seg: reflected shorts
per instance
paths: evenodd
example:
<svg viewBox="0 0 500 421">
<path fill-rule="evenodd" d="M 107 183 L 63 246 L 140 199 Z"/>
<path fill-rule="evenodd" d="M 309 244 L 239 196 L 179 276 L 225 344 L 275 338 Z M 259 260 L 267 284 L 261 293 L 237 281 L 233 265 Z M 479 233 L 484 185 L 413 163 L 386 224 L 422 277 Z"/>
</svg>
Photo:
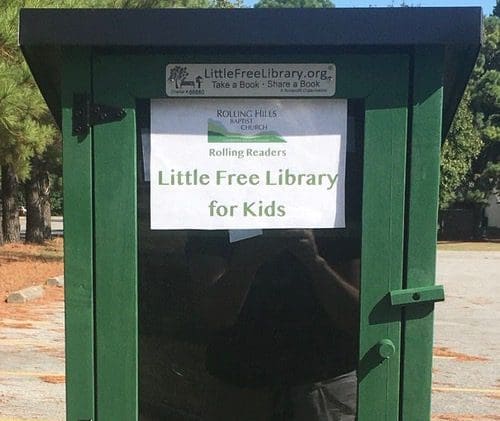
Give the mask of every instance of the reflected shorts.
<svg viewBox="0 0 500 421">
<path fill-rule="evenodd" d="M 211 421 L 350 421 L 356 420 L 357 390 L 357 381 L 356 370 L 328 380 L 278 390 L 270 387 L 256 388 L 242 388 L 219 381 L 216 389 L 210 393 L 210 401 L 207 405 L 207 419 Z"/>
<path fill-rule="evenodd" d="M 290 393 L 290 402 L 292 409 L 289 419 L 296 421 L 316 420 L 327 421 L 354 421 L 356 417 L 357 391 L 357 381 L 356 370 L 329 380 L 291 388 Z"/>
</svg>

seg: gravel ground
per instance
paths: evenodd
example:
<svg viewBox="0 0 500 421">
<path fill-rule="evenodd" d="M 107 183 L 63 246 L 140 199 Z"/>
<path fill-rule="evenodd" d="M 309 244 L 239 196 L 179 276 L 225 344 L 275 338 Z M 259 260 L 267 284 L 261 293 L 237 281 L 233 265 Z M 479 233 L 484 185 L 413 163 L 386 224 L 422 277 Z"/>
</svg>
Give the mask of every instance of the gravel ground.
<svg viewBox="0 0 500 421">
<path fill-rule="evenodd" d="M 12 315 L 4 316 L 0 319 L 0 421 L 40 420 L 51 421 L 61 421 L 65 419 L 64 354 L 64 313 L 63 292 L 61 288 L 54 287 L 46 289 L 46 297 L 41 300 L 20 304 L 9 304 L 12 309 Z"/>
<path fill-rule="evenodd" d="M 432 410 L 437 419 L 450 420 L 500 420 L 500 332 L 499 328 L 500 312 L 500 291 L 498 287 L 500 268 L 500 252 L 458 251 L 438 251 L 437 283 L 442 283 L 445 287 L 446 302 L 436 304 L 435 319 L 435 338 L 434 385 Z"/>
<path fill-rule="evenodd" d="M 433 420 L 458 421 L 500 421 L 500 332 L 498 328 L 500 317 L 499 292 L 500 252 L 480 252 L 438 251 L 437 282 L 445 285 L 446 301 L 436 305 L 434 378 L 433 395 Z M 0 421 L 40 420 L 49 421 L 61 421 L 65 419 L 64 386 L 64 342 L 62 289 L 53 290 L 46 300 L 14 306 L 12 317 L 6 315 L 0 319 Z"/>
</svg>

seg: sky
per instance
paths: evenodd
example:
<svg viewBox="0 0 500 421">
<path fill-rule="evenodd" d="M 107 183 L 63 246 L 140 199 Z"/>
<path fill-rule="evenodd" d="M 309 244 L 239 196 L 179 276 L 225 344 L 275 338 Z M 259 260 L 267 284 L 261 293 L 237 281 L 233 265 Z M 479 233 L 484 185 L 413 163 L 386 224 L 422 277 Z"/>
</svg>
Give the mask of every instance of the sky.
<svg viewBox="0 0 500 421">
<path fill-rule="evenodd" d="M 414 6 L 429 7 L 453 7 L 476 6 L 482 7 L 483 13 L 487 16 L 491 14 L 497 0 L 405 0 L 406 4 Z M 398 7 L 403 1 L 401 0 L 332 0 L 336 7 L 342 8 L 353 7 L 385 7 L 393 5 Z M 251 8 L 256 1 L 250 0 L 245 0 L 245 5 Z"/>
</svg>

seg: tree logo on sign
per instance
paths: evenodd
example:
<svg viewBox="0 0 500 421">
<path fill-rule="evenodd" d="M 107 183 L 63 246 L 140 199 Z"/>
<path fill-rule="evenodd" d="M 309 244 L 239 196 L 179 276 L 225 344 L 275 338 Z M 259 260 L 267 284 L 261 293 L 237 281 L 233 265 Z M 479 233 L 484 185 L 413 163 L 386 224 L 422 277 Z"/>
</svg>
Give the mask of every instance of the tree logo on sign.
<svg viewBox="0 0 500 421">
<path fill-rule="evenodd" d="M 189 72 L 187 71 L 187 67 L 179 66 L 178 65 L 173 67 L 170 71 L 170 75 L 169 77 L 170 81 L 175 82 L 175 89 L 179 89 L 183 87 L 193 87 L 194 89 L 196 83 L 198 89 L 200 89 L 203 78 L 201 76 L 197 76 L 194 80 L 189 80 L 185 79 L 189 76 Z"/>
</svg>

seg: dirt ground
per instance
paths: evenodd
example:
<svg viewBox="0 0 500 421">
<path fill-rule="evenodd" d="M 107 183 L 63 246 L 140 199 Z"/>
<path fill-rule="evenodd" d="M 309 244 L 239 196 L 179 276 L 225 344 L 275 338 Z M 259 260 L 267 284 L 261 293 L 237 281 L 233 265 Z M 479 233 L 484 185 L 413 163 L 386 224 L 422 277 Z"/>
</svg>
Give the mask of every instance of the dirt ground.
<svg viewBox="0 0 500 421">
<path fill-rule="evenodd" d="M 57 238 L 42 245 L 29 245 L 22 243 L 7 244 L 0 247 L 0 313 L 5 305 L 5 300 L 9 293 L 29 286 L 43 284 L 48 278 L 63 274 L 63 238 Z"/>
</svg>

